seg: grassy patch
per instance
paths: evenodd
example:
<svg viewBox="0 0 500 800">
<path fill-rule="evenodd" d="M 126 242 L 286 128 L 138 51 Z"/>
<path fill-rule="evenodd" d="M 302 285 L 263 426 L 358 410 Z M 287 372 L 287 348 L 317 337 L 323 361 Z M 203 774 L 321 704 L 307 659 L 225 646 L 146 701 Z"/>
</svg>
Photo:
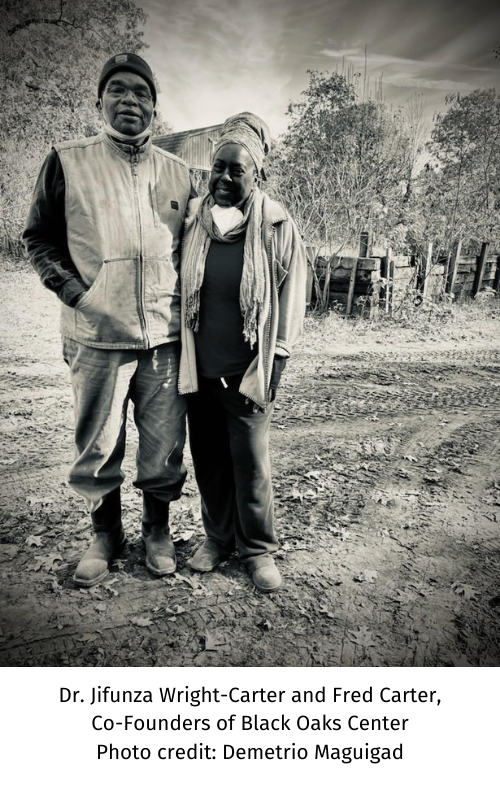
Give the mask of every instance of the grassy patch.
<svg viewBox="0 0 500 800">
<path fill-rule="evenodd" d="M 401 307 L 394 316 L 386 316 L 382 311 L 378 319 L 370 320 L 357 317 L 347 319 L 335 310 L 319 316 L 313 314 L 306 316 L 302 349 L 320 351 L 324 349 L 350 345 L 363 339 L 369 344 L 382 344 L 389 345 L 446 342 L 452 343 L 485 342 L 500 343 L 500 300 L 492 296 L 454 305 L 430 302 L 417 307 L 409 303 Z"/>
</svg>

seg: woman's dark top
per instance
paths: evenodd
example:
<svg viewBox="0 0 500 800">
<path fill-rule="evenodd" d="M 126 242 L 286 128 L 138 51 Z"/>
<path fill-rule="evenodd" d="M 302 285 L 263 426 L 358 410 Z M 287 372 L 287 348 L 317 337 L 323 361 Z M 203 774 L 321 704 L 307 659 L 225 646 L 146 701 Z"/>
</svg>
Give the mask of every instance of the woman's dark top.
<svg viewBox="0 0 500 800">
<path fill-rule="evenodd" d="M 253 350 L 243 336 L 243 320 L 239 299 L 245 237 L 234 242 L 224 244 L 212 239 L 206 259 L 204 277 L 200 295 L 199 329 L 195 337 L 197 365 L 199 374 L 206 378 L 218 378 L 244 374 L 257 351 L 256 344 Z"/>
</svg>

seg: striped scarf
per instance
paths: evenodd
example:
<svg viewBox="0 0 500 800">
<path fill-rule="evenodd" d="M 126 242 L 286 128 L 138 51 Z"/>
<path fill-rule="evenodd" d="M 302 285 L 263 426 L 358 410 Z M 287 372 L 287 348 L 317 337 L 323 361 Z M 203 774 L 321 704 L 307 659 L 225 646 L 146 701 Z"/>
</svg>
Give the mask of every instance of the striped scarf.
<svg viewBox="0 0 500 800">
<path fill-rule="evenodd" d="M 222 235 L 214 221 L 211 212 L 214 202 L 213 197 L 208 193 L 202 198 L 197 214 L 197 227 L 192 244 L 183 273 L 185 299 L 185 310 L 186 326 L 197 332 L 199 328 L 200 292 L 203 282 L 206 258 L 212 240 L 228 243 L 238 240 L 246 231 L 245 239 L 242 276 L 240 286 L 240 307 L 243 319 L 243 337 L 252 347 L 257 339 L 257 328 L 264 297 L 265 279 L 261 237 L 262 222 L 263 194 L 256 186 L 243 207 L 243 218 L 236 227 Z"/>
</svg>

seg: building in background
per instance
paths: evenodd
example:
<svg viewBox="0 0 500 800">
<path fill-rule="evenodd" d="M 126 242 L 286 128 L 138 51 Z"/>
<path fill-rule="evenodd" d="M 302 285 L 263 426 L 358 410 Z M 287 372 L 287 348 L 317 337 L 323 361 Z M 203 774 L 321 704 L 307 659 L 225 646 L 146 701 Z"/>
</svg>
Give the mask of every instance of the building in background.
<svg viewBox="0 0 500 800">
<path fill-rule="evenodd" d="M 188 165 L 192 172 L 201 173 L 200 178 L 206 181 L 209 175 L 213 154 L 214 146 L 220 137 L 222 125 L 215 125 L 207 127 L 195 129 L 154 137 L 153 141 L 155 145 L 182 158 Z"/>
</svg>

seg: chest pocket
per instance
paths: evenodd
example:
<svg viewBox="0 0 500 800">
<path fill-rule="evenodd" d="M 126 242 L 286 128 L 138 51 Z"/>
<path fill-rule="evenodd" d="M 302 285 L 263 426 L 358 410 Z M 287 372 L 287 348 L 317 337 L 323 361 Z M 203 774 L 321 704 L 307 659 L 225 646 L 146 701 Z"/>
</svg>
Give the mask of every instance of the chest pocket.
<svg viewBox="0 0 500 800">
<path fill-rule="evenodd" d="M 157 183 L 149 183 L 149 198 L 153 213 L 154 223 L 155 227 L 167 226 L 170 230 L 174 238 L 179 235 L 184 219 L 187 198 L 177 197 L 170 187 Z"/>
</svg>

